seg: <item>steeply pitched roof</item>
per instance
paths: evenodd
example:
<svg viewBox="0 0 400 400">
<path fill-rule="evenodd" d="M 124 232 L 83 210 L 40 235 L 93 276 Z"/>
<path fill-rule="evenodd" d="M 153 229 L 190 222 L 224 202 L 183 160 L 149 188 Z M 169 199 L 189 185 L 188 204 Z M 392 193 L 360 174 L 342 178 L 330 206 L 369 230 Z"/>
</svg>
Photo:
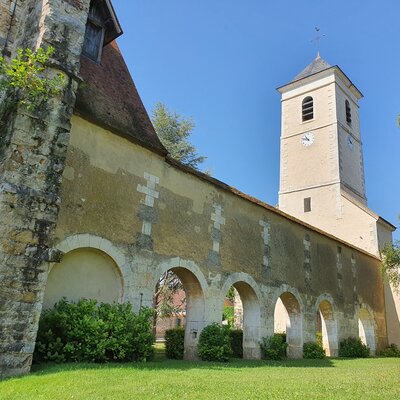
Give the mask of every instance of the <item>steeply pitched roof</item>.
<svg viewBox="0 0 400 400">
<path fill-rule="evenodd" d="M 84 81 L 78 90 L 75 111 L 85 117 L 112 131 L 160 152 L 166 155 L 166 151 L 155 131 L 118 47 L 117 43 L 114 41 L 104 47 L 100 65 L 84 56 L 81 57 L 81 68 L 80 73 Z"/>
<path fill-rule="evenodd" d="M 315 58 L 311 64 L 310 64 L 294 78 L 291 82 L 293 82 L 314 74 L 332 67 L 327 62 L 320 57 L 319 52 L 316 58 Z"/>
</svg>

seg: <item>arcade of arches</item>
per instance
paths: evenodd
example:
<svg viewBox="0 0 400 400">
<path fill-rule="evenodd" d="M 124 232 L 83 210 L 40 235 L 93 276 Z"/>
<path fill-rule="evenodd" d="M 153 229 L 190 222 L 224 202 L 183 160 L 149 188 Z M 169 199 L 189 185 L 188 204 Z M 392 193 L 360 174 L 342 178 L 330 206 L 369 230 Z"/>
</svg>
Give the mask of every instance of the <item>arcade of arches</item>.
<svg viewBox="0 0 400 400">
<path fill-rule="evenodd" d="M 196 359 L 199 334 L 206 325 L 213 322 L 221 322 L 225 295 L 228 289 L 233 286 L 241 304 L 241 318 L 240 325 L 244 332 L 243 344 L 244 358 L 251 359 L 260 358 L 260 338 L 276 333 L 285 332 L 288 344 L 288 358 L 301 358 L 303 342 L 314 341 L 319 332 L 322 336 L 323 346 L 328 356 L 337 356 L 339 339 L 348 337 L 350 333 L 354 336 L 358 335 L 371 349 L 374 354 L 376 347 L 376 323 L 371 309 L 366 306 L 362 307 L 351 316 L 344 317 L 342 313 L 335 309 L 334 300 L 329 294 L 322 294 L 314 303 L 310 302 L 310 298 L 301 294 L 294 288 L 283 285 L 276 287 L 268 287 L 258 284 L 252 277 L 245 273 L 226 274 L 225 281 L 219 286 L 207 280 L 200 268 L 193 263 L 175 257 L 154 268 L 152 276 L 136 271 L 136 279 L 153 283 L 166 271 L 172 271 L 182 283 L 186 297 L 185 334 L 185 359 Z M 152 305 L 152 286 L 132 285 L 132 270 L 121 266 L 104 250 L 84 246 L 68 251 L 60 264 L 55 264 L 49 271 L 44 301 L 44 308 L 50 307 L 63 297 L 75 301 L 81 298 L 94 298 L 102 302 L 112 302 L 131 301 L 135 308 Z M 346 326 L 342 333 L 339 326 Z M 356 328 L 350 332 L 348 326 Z M 125 261 L 123 257 L 117 256 Z"/>
</svg>

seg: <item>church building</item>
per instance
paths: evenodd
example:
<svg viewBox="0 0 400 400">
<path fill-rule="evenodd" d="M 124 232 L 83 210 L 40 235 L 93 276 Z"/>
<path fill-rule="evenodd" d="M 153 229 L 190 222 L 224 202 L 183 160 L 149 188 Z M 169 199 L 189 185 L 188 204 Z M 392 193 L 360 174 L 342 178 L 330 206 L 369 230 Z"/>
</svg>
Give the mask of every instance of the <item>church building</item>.
<svg viewBox="0 0 400 400">
<path fill-rule="evenodd" d="M 243 358 L 260 359 L 260 340 L 273 334 L 278 323 L 286 330 L 289 358 L 302 358 L 303 343 L 315 341 L 320 329 L 327 356 L 337 356 L 340 341 L 349 337 L 361 337 L 373 354 L 393 342 L 400 344 L 399 303 L 382 276 L 379 247 L 390 240 L 394 226 L 367 208 L 358 104 L 362 94 L 338 66 L 332 67 L 319 57 L 289 83 L 278 89 L 282 95 L 281 176 L 278 208 L 243 193 L 223 182 L 183 165 L 171 158 L 157 136 L 116 42 L 122 30 L 110 0 L 0 0 L 0 45 L 6 58 L 14 57 L 18 48 L 54 47 L 54 52 L 45 75 L 50 77 L 60 73 L 64 78 L 62 92 L 51 97 L 37 111 L 21 106 L 11 108 L 4 105 L 0 117 L 0 309 L 0 377 L 26 373 L 30 371 L 40 313 L 64 297 L 74 301 L 83 297 L 105 302 L 131 302 L 135 311 L 152 306 L 156 284 L 165 271 L 172 271 L 181 279 L 186 292 L 185 359 L 196 359 L 199 335 L 204 327 L 214 322 L 221 324 L 225 295 L 233 285 L 239 294 L 243 311 Z"/>
</svg>

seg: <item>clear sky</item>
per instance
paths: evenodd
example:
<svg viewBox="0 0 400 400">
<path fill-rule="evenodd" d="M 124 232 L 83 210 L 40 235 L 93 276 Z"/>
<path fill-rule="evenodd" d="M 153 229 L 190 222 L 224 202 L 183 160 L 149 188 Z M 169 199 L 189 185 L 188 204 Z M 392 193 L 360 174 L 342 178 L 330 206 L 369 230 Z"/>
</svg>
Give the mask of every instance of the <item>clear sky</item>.
<svg viewBox="0 0 400 400">
<path fill-rule="evenodd" d="M 400 207 L 400 130 L 397 126 L 397 115 L 400 111 L 400 0 L 302 0 L 112 0 L 124 31 L 118 42 L 143 101 L 149 113 L 157 101 L 163 102 L 172 110 L 193 118 L 196 124 L 192 139 L 200 154 L 208 156 L 203 168 L 210 168 L 215 177 L 272 205 L 277 204 L 279 186 L 280 96 L 276 88 L 287 83 L 316 57 L 315 26 L 320 27 L 323 36 L 320 46 L 321 56 L 329 63 L 340 67 L 366 97 L 360 101 L 361 132 L 363 145 L 368 206 L 373 210 L 396 225 Z"/>
</svg>

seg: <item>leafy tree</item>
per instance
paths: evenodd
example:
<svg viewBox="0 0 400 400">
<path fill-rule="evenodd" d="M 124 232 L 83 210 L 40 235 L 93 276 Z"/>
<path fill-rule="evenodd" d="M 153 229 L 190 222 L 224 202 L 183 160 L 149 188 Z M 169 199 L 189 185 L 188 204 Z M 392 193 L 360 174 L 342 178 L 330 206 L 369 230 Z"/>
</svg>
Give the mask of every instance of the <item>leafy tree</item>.
<svg viewBox="0 0 400 400">
<path fill-rule="evenodd" d="M 175 112 L 171 112 L 164 104 L 157 102 L 152 112 L 152 122 L 159 138 L 172 157 L 180 162 L 193 168 L 198 169 L 200 164 L 207 158 L 199 155 L 195 146 L 192 145 L 188 140 L 195 125 L 191 118 L 186 118 Z"/>
<path fill-rule="evenodd" d="M 381 251 L 383 266 L 383 272 L 387 277 L 389 282 L 396 290 L 400 290 L 400 241 L 396 241 L 393 243 L 387 243 Z M 399 217 L 400 220 L 400 214 Z"/>
<path fill-rule="evenodd" d="M 63 76 L 59 74 L 52 78 L 47 78 L 42 75 L 46 69 L 46 64 L 54 51 L 53 47 L 48 47 L 47 50 L 40 48 L 35 52 L 30 49 L 18 49 L 17 56 L 9 61 L 7 61 L 2 57 L 0 57 L 0 91 L 9 91 L 15 101 L 26 106 L 29 109 L 36 109 L 51 96 L 59 93 L 64 82 Z"/>
<path fill-rule="evenodd" d="M 179 291 L 184 290 L 183 286 L 178 276 L 171 271 L 165 272 L 157 283 L 154 299 L 154 303 L 157 317 L 164 318 L 179 313 L 185 309 L 186 298 L 181 299 L 180 304 L 174 304 L 174 297 Z"/>
<path fill-rule="evenodd" d="M 171 271 L 166 271 L 161 277 L 157 283 L 155 293 L 153 298 L 154 308 L 155 310 L 153 322 L 153 333 L 156 334 L 156 328 L 157 320 L 163 318 L 180 315 L 186 308 L 186 296 L 183 297 L 178 304 L 174 301 L 175 296 L 184 289 L 183 285 L 178 276 Z"/>
<path fill-rule="evenodd" d="M 389 281 L 395 289 L 400 290 L 400 241 L 396 241 L 395 243 L 390 243 L 385 246 L 381 252 L 383 261 L 383 270 Z"/>
</svg>

